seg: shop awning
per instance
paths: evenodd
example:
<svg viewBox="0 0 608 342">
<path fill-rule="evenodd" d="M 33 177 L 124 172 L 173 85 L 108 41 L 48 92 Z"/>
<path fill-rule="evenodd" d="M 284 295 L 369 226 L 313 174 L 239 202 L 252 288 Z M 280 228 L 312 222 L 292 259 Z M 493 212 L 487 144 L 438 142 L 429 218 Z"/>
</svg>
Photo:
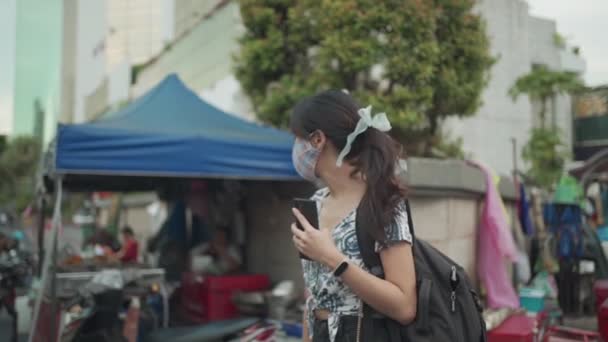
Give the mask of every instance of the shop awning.
<svg viewBox="0 0 608 342">
<path fill-rule="evenodd" d="M 603 149 L 595 154 L 590 158 L 584 162 L 581 166 L 574 169 L 570 170 L 570 174 L 580 179 L 582 183 L 586 185 L 590 181 L 599 177 L 603 177 L 608 171 L 608 147 Z"/>
<path fill-rule="evenodd" d="M 185 86 L 177 76 L 171 74 L 157 86 L 125 108 L 91 123 L 66 125 L 59 125 L 54 154 L 54 173 L 65 178 L 86 176 L 114 176 L 130 178 L 143 176 L 151 178 L 163 177 L 180 178 L 190 177 L 211 178 L 231 178 L 247 180 L 299 180 L 291 161 L 291 149 L 293 138 L 288 132 L 246 121 L 224 112 L 206 102 Z"/>
</svg>

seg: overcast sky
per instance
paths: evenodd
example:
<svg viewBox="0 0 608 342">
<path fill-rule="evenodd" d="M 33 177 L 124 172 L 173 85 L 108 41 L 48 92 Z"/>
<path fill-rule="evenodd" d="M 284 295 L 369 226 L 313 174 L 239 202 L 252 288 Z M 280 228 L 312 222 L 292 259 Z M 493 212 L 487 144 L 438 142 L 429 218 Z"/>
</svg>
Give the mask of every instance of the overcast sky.
<svg viewBox="0 0 608 342">
<path fill-rule="evenodd" d="M 608 0 L 528 0 L 532 15 L 553 19 L 557 22 L 557 29 L 567 40 L 570 45 L 579 46 L 583 57 L 588 65 L 585 79 L 589 85 L 595 85 L 608 84 Z"/>
</svg>

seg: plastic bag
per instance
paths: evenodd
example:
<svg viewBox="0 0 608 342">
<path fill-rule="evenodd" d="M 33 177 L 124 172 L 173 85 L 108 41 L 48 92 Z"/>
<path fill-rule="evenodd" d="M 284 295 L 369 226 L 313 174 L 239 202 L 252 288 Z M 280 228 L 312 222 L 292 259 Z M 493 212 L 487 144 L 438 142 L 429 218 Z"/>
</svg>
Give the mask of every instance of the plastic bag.
<svg viewBox="0 0 608 342">
<path fill-rule="evenodd" d="M 517 257 L 515 268 L 517 279 L 519 283 L 526 284 L 530 281 L 531 277 L 531 271 L 530 262 L 528 257 L 526 253 L 522 251 L 519 251 Z"/>
<path fill-rule="evenodd" d="M 542 271 L 537 274 L 531 282 L 532 288 L 536 289 L 541 290 L 545 293 L 545 297 L 553 299 L 557 298 L 558 294 L 558 291 L 555 279 L 552 275 L 545 271 Z"/>
</svg>

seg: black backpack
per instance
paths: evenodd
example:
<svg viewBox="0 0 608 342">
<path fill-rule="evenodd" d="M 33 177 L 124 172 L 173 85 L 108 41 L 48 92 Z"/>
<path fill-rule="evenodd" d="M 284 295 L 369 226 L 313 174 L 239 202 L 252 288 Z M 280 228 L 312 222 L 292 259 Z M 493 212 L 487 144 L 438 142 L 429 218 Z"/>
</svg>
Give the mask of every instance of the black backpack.
<svg viewBox="0 0 608 342">
<path fill-rule="evenodd" d="M 374 329 L 387 329 L 389 341 L 440 342 L 483 342 L 487 341 L 485 323 L 482 316 L 482 307 L 479 299 L 464 269 L 427 242 L 415 238 L 413 222 L 408 202 L 406 203 L 409 226 L 413 237 L 413 252 L 416 274 L 417 300 L 417 312 L 416 319 L 411 323 L 405 326 L 391 319 L 384 317 L 369 306 L 364 304 L 361 334 L 361 341 L 377 341 L 379 336 L 385 336 L 387 333 L 374 332 Z M 383 277 L 382 265 L 379 255 L 374 251 L 375 239 L 357 224 L 357 237 L 364 262 L 374 275 Z"/>
</svg>

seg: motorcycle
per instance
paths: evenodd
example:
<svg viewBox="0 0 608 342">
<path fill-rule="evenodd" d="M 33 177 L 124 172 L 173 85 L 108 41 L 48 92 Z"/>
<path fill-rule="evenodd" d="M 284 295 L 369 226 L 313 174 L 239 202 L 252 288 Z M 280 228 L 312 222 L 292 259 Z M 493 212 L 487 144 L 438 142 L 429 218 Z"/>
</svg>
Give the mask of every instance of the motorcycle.
<svg viewBox="0 0 608 342">
<path fill-rule="evenodd" d="M 284 322 L 286 308 L 293 306 L 297 299 L 293 283 L 289 282 L 279 283 L 271 292 L 260 292 L 240 293 L 234 294 L 233 301 L 241 313 L 249 317 L 212 322 L 192 327 L 181 327 L 159 330 L 148 336 L 145 342 L 159 342 L 163 341 L 184 342 L 217 342 L 221 341 L 238 342 L 255 342 L 300 341 L 302 334 L 302 328 L 300 324 L 292 324 Z"/>
<path fill-rule="evenodd" d="M 121 324 L 119 314 L 122 306 L 123 294 L 123 290 L 107 289 L 102 292 L 89 296 L 79 296 L 66 305 L 68 309 L 68 314 L 67 323 L 63 329 L 60 339 L 61 342 L 66 342 L 70 341 L 75 342 L 83 341 L 94 342 L 117 342 L 126 341 L 122 334 Z"/>
<path fill-rule="evenodd" d="M 15 305 L 17 288 L 21 287 L 25 287 L 30 276 L 31 265 L 27 256 L 12 246 L 0 252 L 0 309 L 5 308 L 11 319 L 11 341 L 16 342 L 18 338 L 17 326 L 18 322 L 18 314 Z"/>
</svg>

